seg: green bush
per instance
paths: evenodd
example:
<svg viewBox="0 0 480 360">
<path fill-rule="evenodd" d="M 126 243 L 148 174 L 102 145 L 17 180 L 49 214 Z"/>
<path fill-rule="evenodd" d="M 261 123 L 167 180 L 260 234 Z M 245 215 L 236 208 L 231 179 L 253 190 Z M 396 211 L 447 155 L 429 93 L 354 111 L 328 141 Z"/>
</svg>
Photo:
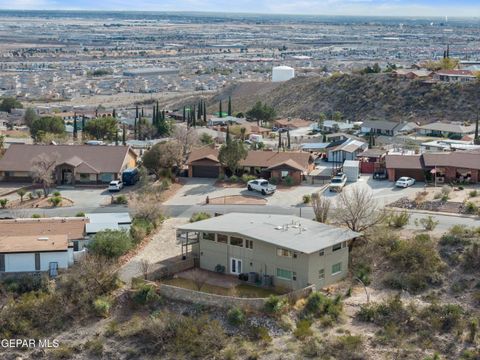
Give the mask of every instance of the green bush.
<svg viewBox="0 0 480 360">
<path fill-rule="evenodd" d="M 192 214 L 192 215 L 189 221 L 191 223 L 204 220 L 211 218 L 211 215 L 205 212 L 199 212 Z"/>
<path fill-rule="evenodd" d="M 294 181 L 292 177 L 290 176 L 286 176 L 285 178 L 284 176 L 283 183 L 287 186 L 292 186 L 294 185 Z"/>
<path fill-rule="evenodd" d="M 35 194 L 37 197 L 37 198 L 41 198 L 44 194 L 44 191 L 42 190 L 37 190 L 36 189 Z"/>
<path fill-rule="evenodd" d="M 31 192 L 29 192 L 28 195 L 29 200 L 34 200 L 35 197 L 33 193 Z"/>
<path fill-rule="evenodd" d="M 52 197 L 47 200 L 52 204 L 53 207 L 57 207 L 62 202 L 62 198 L 60 197 Z"/>
<path fill-rule="evenodd" d="M 279 179 L 274 177 L 272 177 L 269 179 L 269 183 L 271 183 L 273 185 L 277 185 L 279 183 Z"/>
<path fill-rule="evenodd" d="M 463 246 L 467 245 L 471 243 L 471 239 L 476 236 L 476 230 L 468 228 L 464 225 L 455 225 L 451 227 L 447 233 L 443 234 L 440 240 L 440 245 L 445 246 Z"/>
<path fill-rule="evenodd" d="M 75 216 L 78 217 L 85 217 L 85 212 L 77 212 Z"/>
<path fill-rule="evenodd" d="M 128 204 L 128 200 L 126 196 L 122 194 L 123 195 L 119 195 L 114 198 L 114 203 L 117 204 L 125 205 Z"/>
<path fill-rule="evenodd" d="M 88 245 L 89 250 L 94 254 L 107 257 L 108 258 L 117 258 L 123 255 L 127 252 L 132 248 L 132 240 L 129 234 L 124 231 L 118 230 L 104 230 L 96 233 L 92 241 Z"/>
<path fill-rule="evenodd" d="M 39 214 L 35 213 L 31 215 L 31 218 L 37 219 L 43 217 Z"/>
<path fill-rule="evenodd" d="M 311 203 L 312 197 L 310 194 L 306 194 L 305 196 L 304 194 L 302 200 L 304 204 L 308 204 Z"/>
<path fill-rule="evenodd" d="M 386 218 L 386 222 L 389 227 L 398 228 L 402 228 L 408 224 L 410 218 L 410 214 L 405 210 L 406 211 L 398 212 L 391 212 Z"/>
<path fill-rule="evenodd" d="M 54 191 L 52 195 L 56 197 L 60 197 L 61 195 L 62 194 L 58 191 Z"/>
<path fill-rule="evenodd" d="M 133 300 L 136 304 L 143 305 L 149 304 L 156 303 L 160 300 L 160 296 L 157 294 L 156 289 L 153 285 L 147 284 L 143 284 L 138 287 L 133 295 Z"/>
<path fill-rule="evenodd" d="M 255 341 L 259 341 L 263 343 L 267 344 L 272 342 L 272 339 L 267 328 L 263 326 L 253 326 L 249 329 L 251 329 L 251 336 Z"/>
<path fill-rule="evenodd" d="M 8 204 L 8 199 L 4 198 L 3 198 L 1 199 L 0 200 L 0 204 L 1 208 L 6 208 L 7 202 Z"/>
<path fill-rule="evenodd" d="M 332 320 L 338 319 L 341 314 L 343 309 L 343 306 L 340 295 L 333 298 L 329 297 L 319 292 L 312 292 L 307 298 L 304 311 L 306 316 L 312 316 L 317 318 L 328 317 Z"/>
<path fill-rule="evenodd" d="M 26 193 L 26 190 L 22 188 L 18 189 L 16 193 L 20 196 L 21 202 L 23 202 L 23 199 Z"/>
<path fill-rule="evenodd" d="M 172 181 L 170 179 L 166 178 L 164 178 L 161 183 L 160 186 L 161 191 L 163 191 L 167 190 L 171 187 Z"/>
<path fill-rule="evenodd" d="M 288 301 L 284 298 L 280 298 L 279 296 L 275 295 L 270 295 L 268 299 L 267 299 L 265 303 L 264 310 L 268 313 L 278 315 L 283 313 L 287 311 L 288 307 Z"/>
<path fill-rule="evenodd" d="M 227 319 L 228 323 L 232 325 L 237 326 L 244 324 L 246 320 L 246 318 L 245 314 L 242 309 L 238 308 L 239 307 L 235 307 L 230 309 L 227 313 Z"/>
<path fill-rule="evenodd" d="M 470 197 L 474 197 L 478 196 L 478 192 L 477 190 L 473 190 L 469 192 L 469 195 Z"/>
<path fill-rule="evenodd" d="M 247 174 L 243 174 L 241 178 L 241 181 L 246 184 L 247 183 L 252 180 L 255 180 L 256 178 L 255 176 Z"/>
<path fill-rule="evenodd" d="M 464 209 L 465 213 L 470 214 L 476 214 L 478 211 L 478 207 L 473 202 L 469 201 L 465 203 L 465 207 Z"/>
<path fill-rule="evenodd" d="M 312 323 L 310 320 L 306 319 L 302 319 L 297 322 L 296 327 L 296 328 L 293 333 L 295 337 L 302 340 L 306 338 L 312 336 L 313 332 L 311 328 Z"/>
<path fill-rule="evenodd" d="M 239 178 L 235 175 L 233 175 L 229 177 L 228 181 L 232 183 L 235 183 L 239 181 Z"/>
<path fill-rule="evenodd" d="M 97 316 L 104 317 L 108 317 L 110 312 L 111 307 L 111 303 L 109 299 L 106 297 L 98 297 L 94 302 L 94 310 Z"/>
<path fill-rule="evenodd" d="M 104 346 L 103 341 L 99 338 L 95 338 L 97 339 L 88 340 L 85 344 L 85 348 L 89 353 L 98 357 L 102 355 L 104 350 Z"/>
<path fill-rule="evenodd" d="M 421 218 L 419 221 L 419 224 L 427 231 L 433 231 L 436 227 L 438 225 L 439 221 L 437 221 L 431 216 L 429 216 L 425 218 Z"/>
</svg>

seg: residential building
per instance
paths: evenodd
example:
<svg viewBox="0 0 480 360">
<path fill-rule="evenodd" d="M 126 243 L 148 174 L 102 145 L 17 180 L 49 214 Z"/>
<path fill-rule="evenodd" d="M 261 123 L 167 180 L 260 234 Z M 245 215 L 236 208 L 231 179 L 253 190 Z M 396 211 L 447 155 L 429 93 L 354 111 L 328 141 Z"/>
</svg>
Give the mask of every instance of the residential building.
<svg viewBox="0 0 480 360">
<path fill-rule="evenodd" d="M 476 78 L 475 73 L 469 70 L 459 70 L 453 69 L 455 70 L 442 70 L 435 73 L 433 77 L 436 80 L 447 82 L 465 82 L 474 81 Z"/>
<path fill-rule="evenodd" d="M 410 79 L 427 79 L 432 78 L 433 74 L 433 72 L 429 70 L 423 69 L 397 69 L 392 72 L 392 75 L 396 77 Z"/>
<path fill-rule="evenodd" d="M 387 154 L 385 157 L 385 161 L 387 172 L 388 179 L 391 181 L 395 181 L 404 176 L 413 178 L 418 181 L 425 181 L 425 173 L 423 159 L 421 155 L 393 155 Z"/>
<path fill-rule="evenodd" d="M 59 269 L 65 269 L 72 265 L 74 260 L 74 242 L 83 241 L 86 219 L 77 216 L 76 218 L 64 218 L 18 219 L 0 220 L 0 275 L 10 273 L 29 273 L 50 271 L 50 275 L 55 275 Z"/>
<path fill-rule="evenodd" d="M 331 120 L 325 120 L 322 125 L 320 129 L 320 130 L 328 132 L 346 132 L 354 129 L 355 125 L 355 124 L 348 122 L 339 121 Z M 318 126 L 315 127 L 318 128 Z"/>
<path fill-rule="evenodd" d="M 314 168 L 313 158 L 311 154 L 304 152 L 284 152 L 262 151 L 256 151 L 250 150 L 246 158 L 240 161 L 240 167 L 244 172 L 261 177 L 281 179 L 288 177 L 292 178 L 293 184 L 299 184 L 310 171 Z M 189 177 L 203 177 L 216 178 L 225 173 L 224 169 L 218 158 L 219 150 L 211 147 L 196 148 L 192 151 L 187 161 Z"/>
<path fill-rule="evenodd" d="M 356 160 L 357 155 L 361 153 L 368 148 L 368 144 L 366 142 L 354 139 L 348 139 L 346 140 L 341 140 L 339 145 L 338 142 L 331 143 L 327 149 L 327 158 L 329 162 L 339 162 L 343 163 L 343 161 L 348 160 Z"/>
<path fill-rule="evenodd" d="M 414 130 L 416 124 L 407 122 L 397 122 L 382 120 L 367 120 L 362 123 L 361 128 L 361 132 L 365 134 L 374 133 L 372 134 L 379 135 L 394 136 L 398 135 L 402 133 L 406 133 L 410 132 Z"/>
<path fill-rule="evenodd" d="M 293 289 L 299 289 L 313 284 L 320 289 L 346 277 L 348 272 L 348 242 L 361 234 L 346 229 L 332 226 L 306 219 L 288 215 L 231 213 L 197 222 L 179 226 L 176 234 L 184 243 L 193 241 L 192 249 L 194 256 L 199 257 L 199 268 L 235 275 L 251 273 L 265 284 L 272 284 L 277 287 Z"/>
<path fill-rule="evenodd" d="M 475 133 L 475 124 L 467 124 L 460 122 L 453 122 L 449 123 L 443 122 L 434 122 L 426 125 L 419 126 L 417 130 L 418 134 L 426 136 L 442 137 L 446 137 L 459 140 L 463 138 L 463 136 Z"/>
<path fill-rule="evenodd" d="M 31 169 L 33 160 L 41 154 L 55 162 L 55 180 L 58 185 L 63 184 L 73 185 L 80 184 L 99 184 L 106 183 L 116 179 L 121 179 L 122 170 L 136 166 L 137 154 L 127 146 L 101 146 L 79 145 L 36 145 L 12 144 L 6 151 L 0 162 L 0 181 L 32 181 Z"/>
</svg>

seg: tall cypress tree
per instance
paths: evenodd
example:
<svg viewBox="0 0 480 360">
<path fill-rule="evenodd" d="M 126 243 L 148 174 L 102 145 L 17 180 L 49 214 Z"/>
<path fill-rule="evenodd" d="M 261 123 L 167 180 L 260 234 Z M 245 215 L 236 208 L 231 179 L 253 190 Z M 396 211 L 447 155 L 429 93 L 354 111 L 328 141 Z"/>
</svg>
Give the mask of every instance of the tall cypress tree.
<svg viewBox="0 0 480 360">
<path fill-rule="evenodd" d="M 228 145 L 231 141 L 230 133 L 229 131 L 229 127 L 227 124 L 226 133 L 226 144 Z"/>
<path fill-rule="evenodd" d="M 85 138 L 84 133 L 85 131 L 86 121 L 84 113 L 82 116 L 82 142 Z"/>
<path fill-rule="evenodd" d="M 232 109 L 231 96 L 229 96 L 228 101 L 228 116 L 232 116 Z"/>
<path fill-rule="evenodd" d="M 144 115 L 144 109 L 142 106 L 141 111 L 141 116 L 143 119 Z M 139 119 L 139 117 L 136 118 Z"/>
<path fill-rule="evenodd" d="M 118 146 L 119 144 L 119 132 L 117 127 L 115 135 L 115 145 Z"/>
<path fill-rule="evenodd" d="M 280 132 L 278 132 L 279 140 L 278 145 L 278 149 L 279 151 L 282 146 L 282 133 Z"/>
<path fill-rule="evenodd" d="M 206 105 L 204 102 L 203 109 L 203 120 L 206 125 L 207 122 L 207 114 Z"/>
<path fill-rule="evenodd" d="M 202 110 L 203 102 L 201 99 L 198 104 L 197 115 L 197 119 L 200 120 L 202 115 Z"/>
<path fill-rule="evenodd" d="M 222 102 L 220 99 L 219 106 L 219 117 L 222 118 L 223 116 L 222 106 Z"/>
<path fill-rule="evenodd" d="M 183 114 L 182 119 L 184 123 L 187 119 L 186 118 L 186 109 L 184 105 L 183 110 Z"/>
<path fill-rule="evenodd" d="M 162 110 L 162 120 L 165 121 L 166 119 L 165 110 Z"/>
<path fill-rule="evenodd" d="M 291 147 L 290 132 L 288 128 L 287 133 L 287 148 L 290 149 Z"/>
<path fill-rule="evenodd" d="M 192 124 L 195 129 L 196 127 L 196 109 L 194 104 L 192 115 Z"/>
<path fill-rule="evenodd" d="M 78 138 L 78 133 L 77 116 L 75 112 L 74 114 L 73 131 L 73 138 L 76 139 Z"/>
<path fill-rule="evenodd" d="M 157 107 L 153 106 L 152 121 L 152 125 L 156 127 L 157 127 L 157 123 L 156 108 Z"/>
<path fill-rule="evenodd" d="M 122 142 L 125 147 L 126 144 L 126 127 L 125 123 L 123 123 L 122 136 Z"/>
<path fill-rule="evenodd" d="M 137 140 L 137 118 L 135 118 L 134 123 L 134 140 Z M 143 112 L 143 107 L 142 110 Z"/>
<path fill-rule="evenodd" d="M 112 117 L 115 118 L 116 118 L 116 112 L 115 107 L 112 112 Z"/>
<path fill-rule="evenodd" d="M 476 122 L 475 125 L 474 142 L 475 145 L 479 145 L 480 144 L 479 133 L 479 114 L 477 110 Z"/>
<path fill-rule="evenodd" d="M 138 105 L 136 105 L 135 110 L 135 118 L 138 118 L 139 116 L 139 109 Z"/>
</svg>

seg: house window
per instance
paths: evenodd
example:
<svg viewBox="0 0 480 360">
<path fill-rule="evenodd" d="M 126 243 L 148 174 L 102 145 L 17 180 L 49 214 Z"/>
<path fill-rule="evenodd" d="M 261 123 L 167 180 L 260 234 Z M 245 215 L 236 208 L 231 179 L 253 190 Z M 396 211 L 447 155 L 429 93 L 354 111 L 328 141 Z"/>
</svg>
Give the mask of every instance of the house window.
<svg viewBox="0 0 480 360">
<path fill-rule="evenodd" d="M 225 244 L 229 243 L 228 242 L 228 236 L 223 234 L 217 234 L 217 242 Z"/>
<path fill-rule="evenodd" d="M 80 173 L 80 181 L 82 182 L 86 182 L 90 180 L 90 175 L 85 173 Z"/>
<path fill-rule="evenodd" d="M 209 240 L 214 241 L 215 239 L 215 234 L 213 233 L 208 233 L 204 232 L 203 234 L 202 232 L 202 239 L 205 240 Z"/>
<path fill-rule="evenodd" d="M 279 268 L 277 268 L 276 274 L 278 278 L 284 279 L 287 280 L 292 280 L 293 274 L 291 271 Z"/>
<path fill-rule="evenodd" d="M 292 272 L 292 278 L 295 282 L 297 280 L 297 276 L 296 272 Z"/>
<path fill-rule="evenodd" d="M 341 263 L 337 263 L 333 265 L 332 266 L 332 275 L 336 275 L 341 273 L 342 271 L 342 265 Z"/>
<path fill-rule="evenodd" d="M 286 257 L 291 257 L 293 256 L 293 252 L 290 250 L 285 249 L 281 248 L 277 248 L 277 256 Z"/>
<path fill-rule="evenodd" d="M 289 171 L 281 171 L 281 177 L 283 178 L 288 176 L 289 175 Z"/>
<path fill-rule="evenodd" d="M 324 256 L 325 252 L 324 250 L 320 250 L 319 252 L 319 256 Z"/>
<path fill-rule="evenodd" d="M 253 241 L 251 240 L 245 240 L 246 248 L 251 249 L 253 249 Z"/>
<path fill-rule="evenodd" d="M 332 248 L 332 251 L 337 251 L 341 249 L 342 248 L 342 244 L 340 242 L 339 244 L 335 244 Z"/>
<path fill-rule="evenodd" d="M 319 279 L 322 280 L 325 278 L 325 271 L 324 269 L 320 269 L 319 272 Z"/>
<path fill-rule="evenodd" d="M 230 237 L 230 245 L 234 246 L 243 247 L 243 238 L 234 237 Z"/>
</svg>

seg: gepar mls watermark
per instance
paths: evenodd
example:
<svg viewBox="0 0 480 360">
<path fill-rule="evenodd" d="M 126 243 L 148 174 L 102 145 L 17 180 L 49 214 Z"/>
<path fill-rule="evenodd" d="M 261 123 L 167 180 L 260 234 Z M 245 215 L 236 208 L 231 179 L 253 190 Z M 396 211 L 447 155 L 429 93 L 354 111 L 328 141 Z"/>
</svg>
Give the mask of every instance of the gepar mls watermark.
<svg viewBox="0 0 480 360">
<path fill-rule="evenodd" d="M 37 348 L 42 348 L 46 349 L 51 348 L 55 348 L 59 347 L 59 341 L 55 339 L 0 339 L 0 348 L 30 349 Z"/>
</svg>

